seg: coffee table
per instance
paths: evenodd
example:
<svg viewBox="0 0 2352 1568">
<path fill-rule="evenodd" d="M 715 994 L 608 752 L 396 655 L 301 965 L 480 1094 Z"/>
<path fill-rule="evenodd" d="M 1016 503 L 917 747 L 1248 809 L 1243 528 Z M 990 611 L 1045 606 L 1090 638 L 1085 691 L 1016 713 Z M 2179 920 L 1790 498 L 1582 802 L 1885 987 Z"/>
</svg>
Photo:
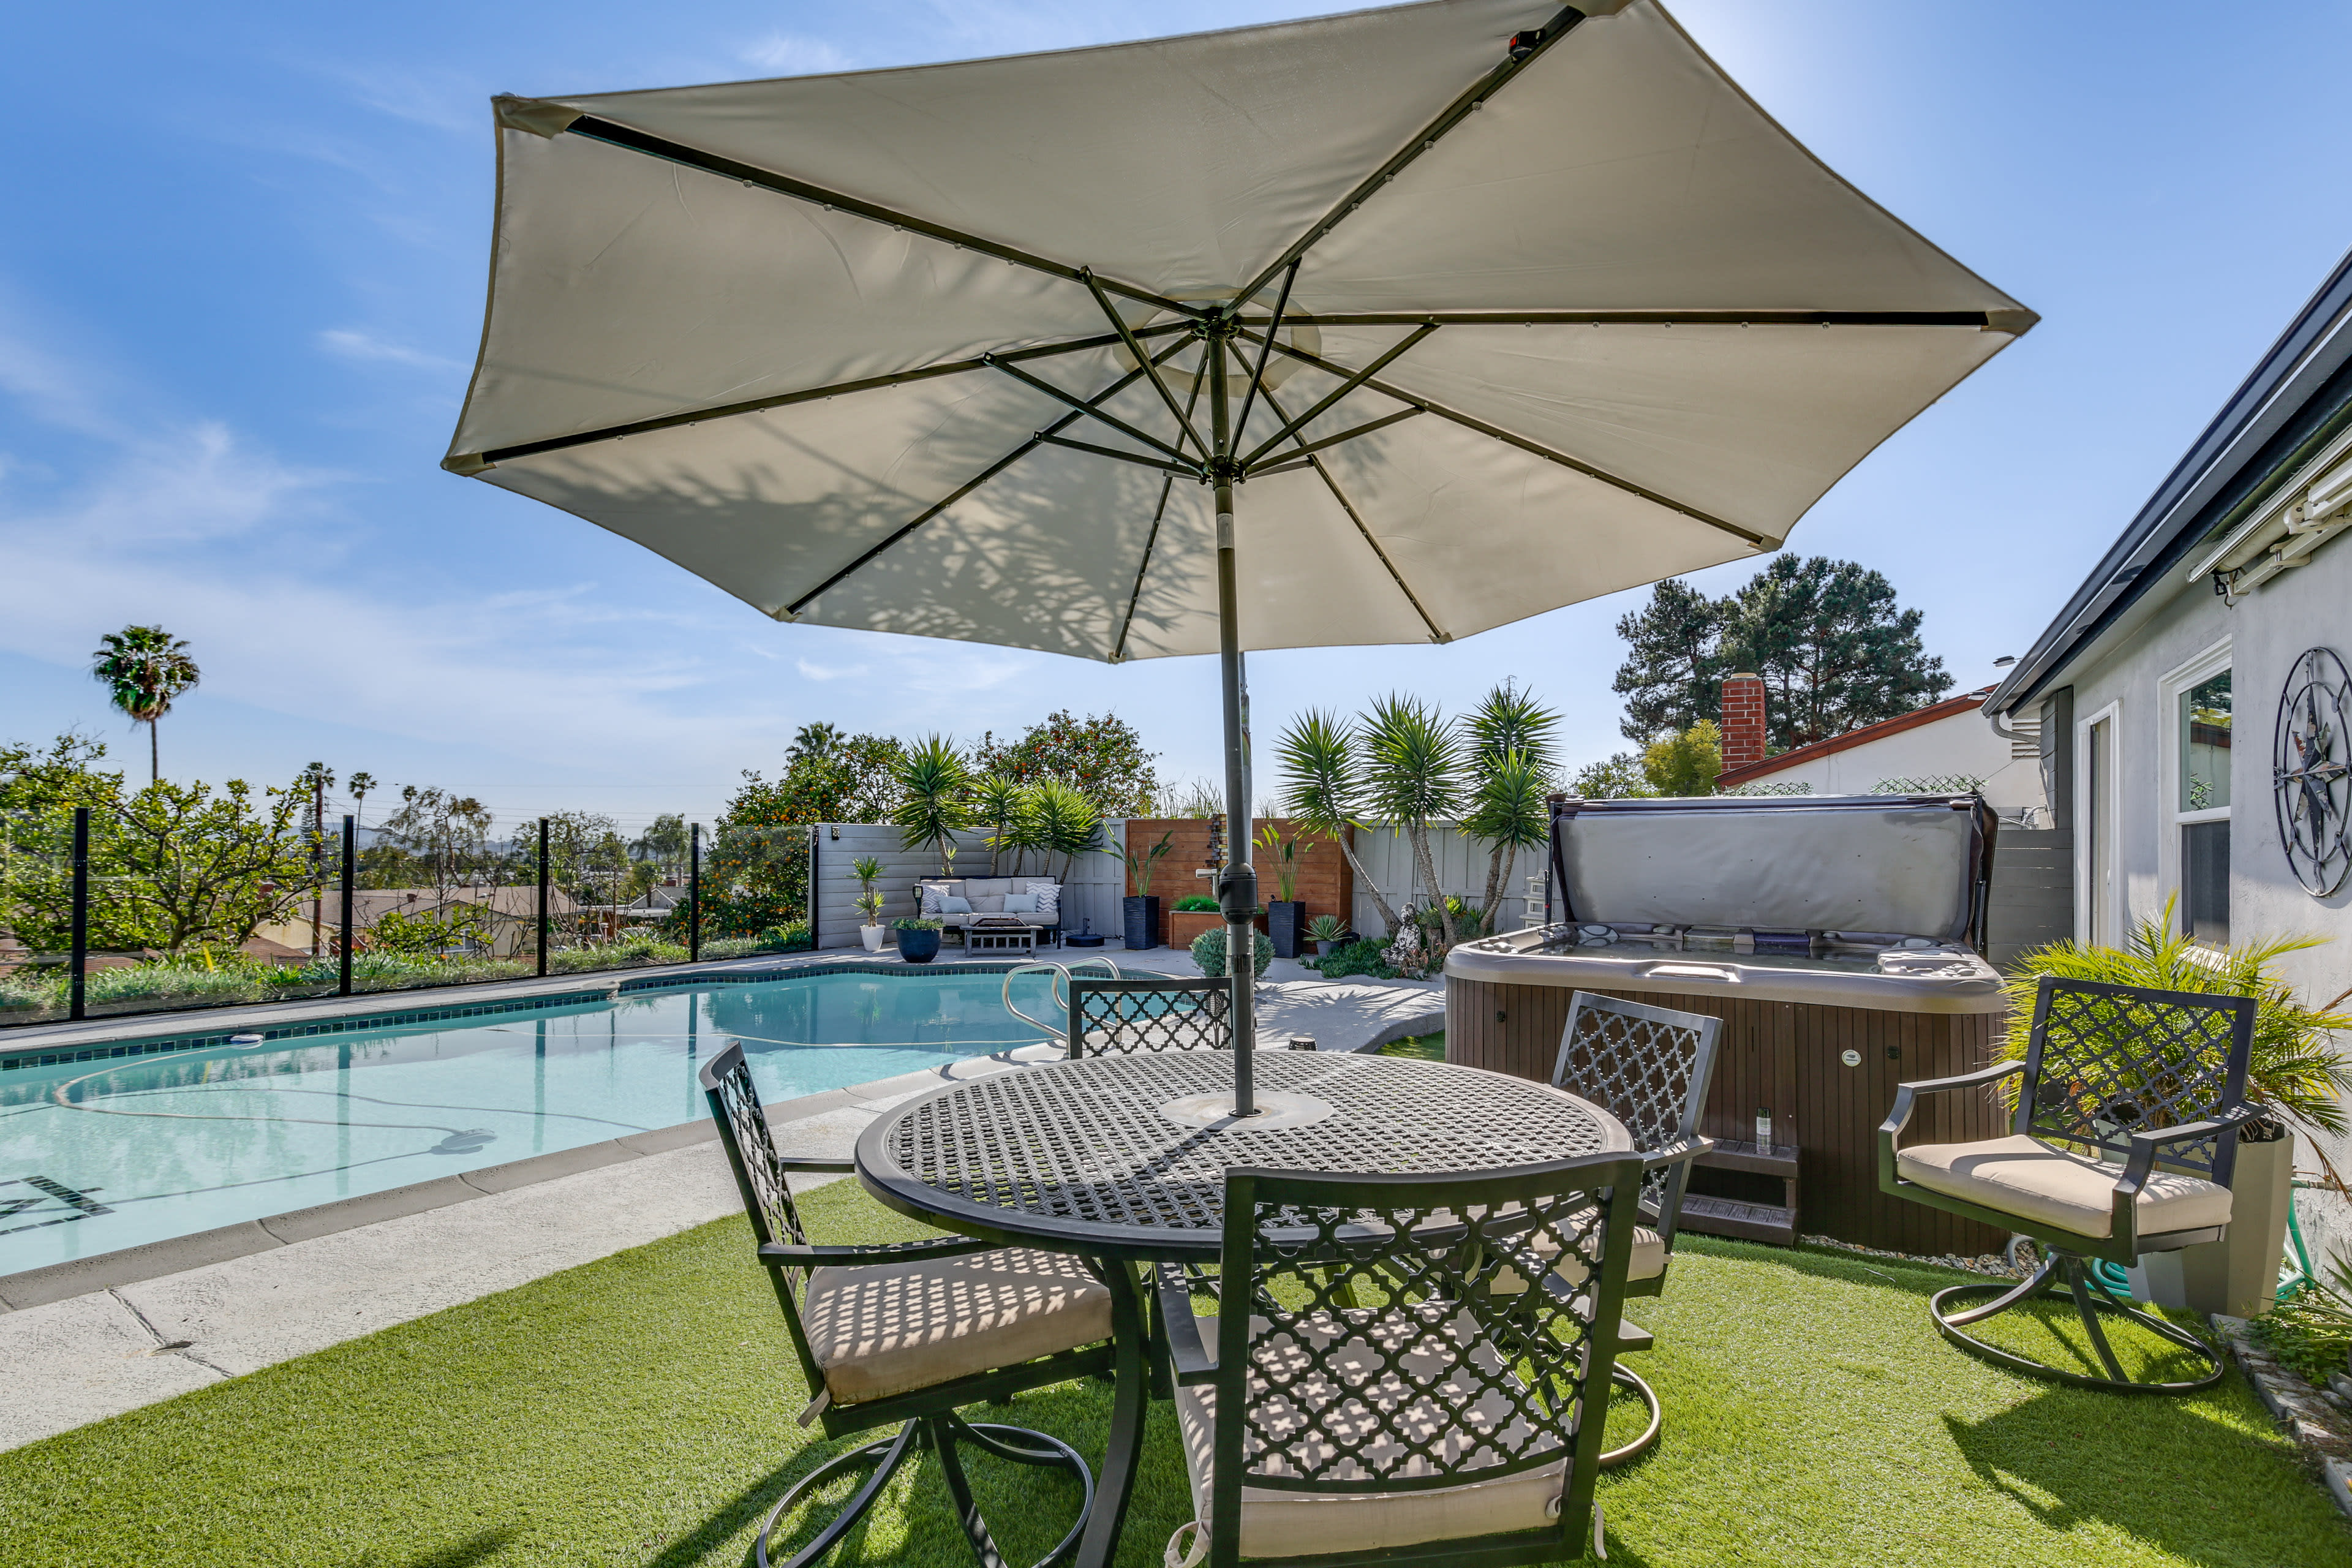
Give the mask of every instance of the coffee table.
<svg viewBox="0 0 2352 1568">
<path fill-rule="evenodd" d="M 1038 928 L 1017 922 L 992 925 L 972 924 L 965 927 L 965 946 L 968 952 L 1014 952 L 1034 957 Z"/>
</svg>

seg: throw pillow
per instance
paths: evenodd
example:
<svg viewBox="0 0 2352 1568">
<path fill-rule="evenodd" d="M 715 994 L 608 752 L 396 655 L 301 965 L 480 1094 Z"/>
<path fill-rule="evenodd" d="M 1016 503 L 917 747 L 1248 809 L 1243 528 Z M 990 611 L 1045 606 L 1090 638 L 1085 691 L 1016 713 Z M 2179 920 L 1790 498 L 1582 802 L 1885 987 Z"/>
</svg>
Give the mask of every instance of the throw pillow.
<svg viewBox="0 0 2352 1568">
<path fill-rule="evenodd" d="M 922 900 L 921 918 L 940 918 L 945 911 L 944 900 L 947 896 L 939 886 L 931 884 L 924 884 L 921 890 Z"/>
<path fill-rule="evenodd" d="M 941 899 L 942 914 L 971 914 L 973 907 L 970 900 L 962 897 L 950 895 Z"/>
<path fill-rule="evenodd" d="M 1034 893 L 1010 893 L 1003 897 L 1003 912 L 1008 914 L 1020 913 L 1035 913 L 1038 910 L 1038 899 Z"/>
<path fill-rule="evenodd" d="M 1057 884 L 1036 882 L 1032 884 L 1032 892 L 1034 899 L 1036 912 L 1042 917 L 1058 920 L 1058 903 L 1061 889 Z"/>
</svg>

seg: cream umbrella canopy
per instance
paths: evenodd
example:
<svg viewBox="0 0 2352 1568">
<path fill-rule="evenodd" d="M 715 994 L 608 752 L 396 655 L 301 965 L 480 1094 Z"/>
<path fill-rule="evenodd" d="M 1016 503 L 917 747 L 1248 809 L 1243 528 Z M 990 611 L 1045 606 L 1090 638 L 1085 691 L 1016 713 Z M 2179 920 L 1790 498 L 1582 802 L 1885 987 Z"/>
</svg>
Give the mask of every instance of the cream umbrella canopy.
<svg viewBox="0 0 2352 1568">
<path fill-rule="evenodd" d="M 1274 26 L 1004 59 L 660 90 L 496 100 L 499 179 L 489 300 L 478 363 L 445 468 L 555 505 L 642 544 L 779 619 L 1034 648 L 1108 661 L 1217 652 L 1223 676 L 1231 867 L 1221 884 L 1234 974 L 1250 973 L 1242 650 L 1453 639 L 1590 597 L 1778 548 L 1807 508 L 1870 449 L 2030 327 L 2036 318 L 1842 181 L 1752 103 L 1653 0 L 1603 0 L 1581 10 L 1521 0 L 1444 0 Z M 1250 1037 L 1246 980 L 1234 987 L 1244 1096 Z"/>
</svg>

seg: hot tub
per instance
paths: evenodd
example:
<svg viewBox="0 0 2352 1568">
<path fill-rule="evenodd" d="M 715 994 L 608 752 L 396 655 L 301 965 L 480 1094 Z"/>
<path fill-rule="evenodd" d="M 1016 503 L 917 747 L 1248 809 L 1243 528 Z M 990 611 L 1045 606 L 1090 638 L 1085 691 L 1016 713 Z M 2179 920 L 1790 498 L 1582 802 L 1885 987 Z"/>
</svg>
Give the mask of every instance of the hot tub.
<svg viewBox="0 0 2352 1568">
<path fill-rule="evenodd" d="M 1996 1251 L 2006 1238 L 1992 1228 L 1881 1194 L 1876 1181 L 1876 1131 L 1901 1081 L 1960 1074 L 1989 1062 L 2005 1010 L 1999 975 L 1980 956 L 1996 819 L 1975 795 L 1595 800 L 1553 797 L 1547 924 L 1454 948 L 1446 960 L 1448 1060 L 1548 1080 L 1574 990 L 1617 995 L 1723 1018 L 1720 1054 L 1701 1130 L 1721 1144 L 1694 1176 L 1685 1227 L 1783 1242 L 1806 1233 L 1913 1253 Z M 1998 1136 L 2003 1114 L 1990 1095 L 1940 1097 L 1916 1136 L 1933 1142 Z M 1759 1111 L 1771 1114 L 1770 1143 L 1758 1141 Z"/>
</svg>

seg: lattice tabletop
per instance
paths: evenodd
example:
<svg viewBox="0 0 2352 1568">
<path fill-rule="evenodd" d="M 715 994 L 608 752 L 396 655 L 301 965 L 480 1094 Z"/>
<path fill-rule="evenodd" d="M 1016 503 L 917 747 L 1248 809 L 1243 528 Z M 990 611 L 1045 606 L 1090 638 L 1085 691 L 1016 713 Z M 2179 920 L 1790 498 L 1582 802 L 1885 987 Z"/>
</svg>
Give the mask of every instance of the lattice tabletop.
<svg viewBox="0 0 2352 1568">
<path fill-rule="evenodd" d="M 966 1081 L 902 1106 L 868 1126 L 856 1145 L 857 1172 L 867 1188 L 894 1208 L 990 1239 L 1135 1258 L 1212 1258 L 1221 1247 L 1223 1173 L 1230 1165 L 1359 1173 L 1443 1173 L 1631 1150 L 1627 1131 L 1607 1112 L 1563 1091 L 1505 1075 L 1433 1062 L 1353 1054 L 1260 1053 L 1254 1059 L 1259 1090 L 1311 1096 L 1331 1105 L 1331 1115 L 1311 1125 L 1267 1129 L 1186 1127 L 1162 1114 L 1162 1105 L 1231 1088 L 1233 1058 L 1225 1052 L 1173 1052 L 1063 1061 Z"/>
</svg>

